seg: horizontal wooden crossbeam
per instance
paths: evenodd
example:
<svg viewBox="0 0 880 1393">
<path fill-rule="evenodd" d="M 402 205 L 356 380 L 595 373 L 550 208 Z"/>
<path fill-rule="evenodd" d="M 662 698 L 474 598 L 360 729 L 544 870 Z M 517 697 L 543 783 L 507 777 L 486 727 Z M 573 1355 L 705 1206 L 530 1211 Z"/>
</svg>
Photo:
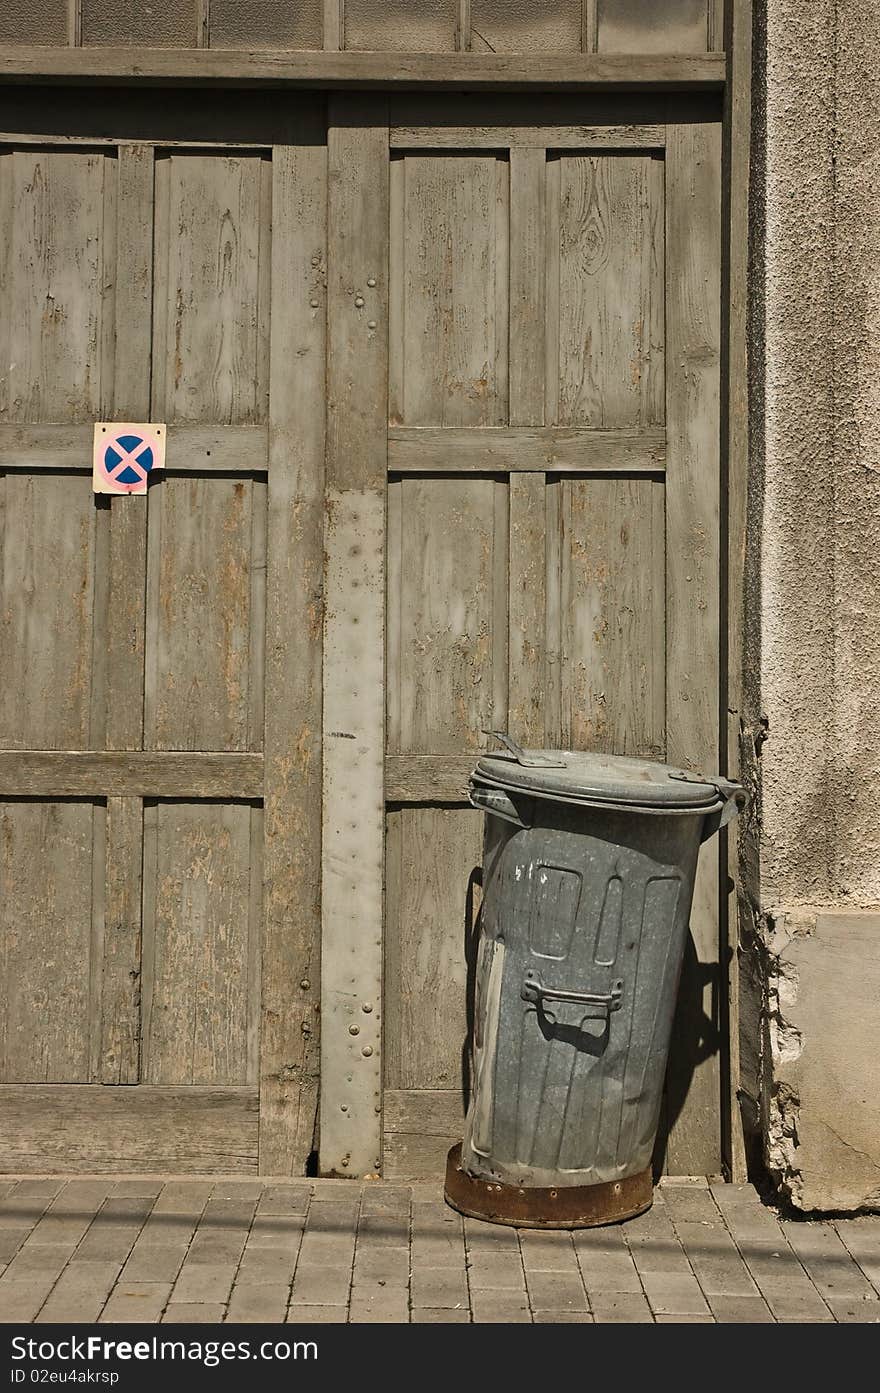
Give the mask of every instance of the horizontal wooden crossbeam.
<svg viewBox="0 0 880 1393">
<path fill-rule="evenodd" d="M 166 470 L 199 473 L 245 473 L 266 472 L 268 467 L 268 432 L 266 426 L 235 426 L 221 427 L 171 424 L 168 428 L 166 451 Z M 19 468 L 30 471 L 92 470 L 93 424 L 4 424 L 0 426 L 0 470 Z"/>
<path fill-rule="evenodd" d="M 631 432 L 622 430 L 602 431 L 559 427 L 415 428 L 395 427 L 390 430 L 388 467 L 391 472 L 545 472 L 552 471 L 586 473 L 625 472 L 658 473 L 665 469 L 666 438 L 663 430 Z"/>
<path fill-rule="evenodd" d="M 78 797 L 135 796 L 164 798 L 199 798 L 260 799 L 263 794 L 263 757 L 260 753 L 140 752 L 1 751 L 0 756 L 0 796 L 30 796 L 55 798 Z"/>
</svg>

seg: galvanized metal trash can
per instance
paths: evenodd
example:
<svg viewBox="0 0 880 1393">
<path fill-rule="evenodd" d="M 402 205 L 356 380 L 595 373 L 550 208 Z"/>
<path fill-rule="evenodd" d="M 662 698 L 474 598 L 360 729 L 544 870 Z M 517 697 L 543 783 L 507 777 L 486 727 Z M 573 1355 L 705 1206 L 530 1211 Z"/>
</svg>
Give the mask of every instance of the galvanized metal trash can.
<svg viewBox="0 0 880 1393">
<path fill-rule="evenodd" d="M 482 909 L 476 970 L 471 1089 L 464 1141 L 449 1153 L 445 1192 L 448 1203 L 465 1214 L 501 1223 L 537 1227 L 578 1227 L 617 1221 L 644 1211 L 652 1202 L 651 1163 L 700 844 L 731 818 L 745 799 L 740 785 L 640 759 L 563 751 L 524 751 L 501 735 L 510 752 L 482 757 L 470 780 L 470 802 L 485 811 Z"/>
</svg>

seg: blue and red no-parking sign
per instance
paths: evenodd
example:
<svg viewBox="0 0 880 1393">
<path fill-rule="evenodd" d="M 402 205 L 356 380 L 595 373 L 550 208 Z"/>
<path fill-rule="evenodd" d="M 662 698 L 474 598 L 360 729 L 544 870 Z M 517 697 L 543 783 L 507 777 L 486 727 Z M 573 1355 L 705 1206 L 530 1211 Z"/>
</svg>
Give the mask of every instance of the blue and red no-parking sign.
<svg viewBox="0 0 880 1393">
<path fill-rule="evenodd" d="M 98 423 L 94 428 L 93 475 L 93 491 L 107 494 L 146 494 L 149 475 L 155 470 L 165 468 L 165 425 L 134 423 Z"/>
</svg>

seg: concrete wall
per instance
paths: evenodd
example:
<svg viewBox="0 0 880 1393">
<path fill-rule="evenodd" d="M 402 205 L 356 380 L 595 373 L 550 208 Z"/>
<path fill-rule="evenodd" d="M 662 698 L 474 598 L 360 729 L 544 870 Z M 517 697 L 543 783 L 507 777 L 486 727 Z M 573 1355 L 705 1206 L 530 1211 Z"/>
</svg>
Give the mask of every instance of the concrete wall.
<svg viewBox="0 0 880 1393">
<path fill-rule="evenodd" d="M 751 687 L 767 729 L 758 757 L 760 799 L 752 846 L 761 863 L 750 978 L 764 983 L 761 1076 L 765 1159 L 786 1197 L 803 1209 L 847 1209 L 880 1203 L 880 1106 L 877 1101 L 877 1042 L 880 1025 L 880 367 L 880 10 L 872 0 L 760 0 L 755 37 L 754 304 L 752 327 L 753 470 L 750 605 Z"/>
</svg>

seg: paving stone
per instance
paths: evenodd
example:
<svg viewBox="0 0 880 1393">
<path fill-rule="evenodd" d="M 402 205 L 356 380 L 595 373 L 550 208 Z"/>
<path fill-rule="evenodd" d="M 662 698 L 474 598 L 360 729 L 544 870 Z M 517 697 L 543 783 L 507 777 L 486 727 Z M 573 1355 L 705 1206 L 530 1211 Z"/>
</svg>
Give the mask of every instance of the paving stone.
<svg viewBox="0 0 880 1393">
<path fill-rule="evenodd" d="M 87 1209 L 76 1215 L 66 1212 L 53 1213 L 50 1209 L 38 1222 L 30 1233 L 29 1242 L 33 1244 L 46 1244 L 57 1246 L 68 1244 L 74 1246 L 80 1242 L 90 1225 L 93 1215 Z"/>
<path fill-rule="evenodd" d="M 551 1312 L 537 1311 L 533 1313 L 533 1323 L 593 1323 L 593 1316 L 587 1311 L 555 1311 Z"/>
<path fill-rule="evenodd" d="M 763 1293 L 776 1322 L 826 1322 L 835 1319 L 816 1291 L 805 1291 L 793 1293 L 783 1288 L 773 1287 Z"/>
<path fill-rule="evenodd" d="M 791 1247 L 813 1283 L 823 1296 L 866 1299 L 874 1295 L 874 1289 L 845 1246 L 836 1230 L 827 1222 L 783 1222 L 783 1231 Z"/>
<path fill-rule="evenodd" d="M 349 1309 L 349 1323 L 409 1323 L 409 1306 L 407 1293 L 397 1288 L 386 1288 L 373 1291 L 365 1296 L 353 1291 Z"/>
<path fill-rule="evenodd" d="M 448 1265 L 461 1259 L 464 1253 L 464 1231 L 461 1217 L 442 1204 L 414 1204 L 412 1209 L 411 1238 L 413 1261 L 425 1264 Z"/>
<path fill-rule="evenodd" d="M 516 1252 L 495 1252 L 493 1253 L 478 1253 L 473 1256 L 468 1267 L 468 1277 L 471 1288 L 503 1290 L 525 1290 L 525 1275 L 520 1254 Z"/>
<path fill-rule="evenodd" d="M 634 1323 L 653 1322 L 653 1317 L 645 1295 L 634 1293 L 602 1293 L 591 1298 L 594 1321 L 598 1323 Z"/>
<path fill-rule="evenodd" d="M 313 1323 L 347 1323 L 347 1309 L 345 1305 L 324 1306 L 312 1305 L 305 1306 L 299 1305 L 289 1309 L 286 1319 L 288 1323 L 302 1325 L 306 1327 Z"/>
<path fill-rule="evenodd" d="M 140 1240 L 134 1247 L 122 1271 L 122 1280 L 132 1282 L 174 1282 L 186 1256 L 187 1248 L 183 1245 L 170 1245 L 166 1246 L 152 1245 L 141 1246 Z"/>
<path fill-rule="evenodd" d="M 264 1247 L 288 1248 L 295 1253 L 299 1251 L 303 1236 L 305 1221 L 303 1216 L 291 1214 L 274 1214 L 257 1212 L 247 1236 L 247 1248 Z"/>
<path fill-rule="evenodd" d="M 211 1194 L 213 1187 L 212 1182 L 194 1181 L 171 1181 L 164 1185 L 152 1211 L 153 1216 L 164 1214 L 170 1214 L 196 1217 L 201 1214 Z"/>
<path fill-rule="evenodd" d="M 67 1182 L 62 1178 L 45 1178 L 23 1179 L 12 1183 L 11 1187 L 16 1201 L 21 1200 L 30 1201 L 44 1198 L 48 1204 L 64 1187 Z"/>
<path fill-rule="evenodd" d="M 257 1215 L 294 1215 L 305 1216 L 309 1208 L 310 1194 L 308 1187 L 300 1185 L 278 1184 L 265 1187 L 259 1199 L 257 1210 Z"/>
<path fill-rule="evenodd" d="M 71 1179 L 65 1183 L 52 1204 L 52 1212 L 79 1216 L 83 1211 L 92 1215 L 113 1192 L 115 1181 L 110 1177 L 91 1179 Z"/>
<path fill-rule="evenodd" d="M 297 1267 L 292 1293 L 291 1304 L 335 1305 L 347 1303 L 351 1284 L 351 1268 L 347 1266 L 320 1266 L 308 1264 L 301 1260 Z"/>
<path fill-rule="evenodd" d="M 187 1251 L 186 1260 L 189 1267 L 201 1265 L 216 1267 L 226 1265 L 237 1266 L 244 1248 L 246 1232 L 221 1233 L 199 1229 L 196 1233 Z"/>
<path fill-rule="evenodd" d="M 876 1291 L 880 1294 L 880 1215 L 873 1216 L 856 1216 L 849 1219 L 836 1221 L 834 1227 L 844 1244 Z"/>
<path fill-rule="evenodd" d="M 218 1324 L 222 1322 L 226 1308 L 223 1303 L 185 1303 L 169 1304 L 162 1317 L 162 1323 L 197 1323 Z"/>
<path fill-rule="evenodd" d="M 411 1323 L 470 1323 L 471 1318 L 469 1310 L 426 1308 L 420 1308 L 411 1310 L 410 1319 Z"/>
<path fill-rule="evenodd" d="M 825 1300 L 830 1307 L 835 1320 L 841 1323 L 880 1323 L 880 1300 L 829 1296 Z"/>
<path fill-rule="evenodd" d="M 578 1273 L 577 1257 L 570 1234 L 566 1232 L 546 1232 L 520 1230 L 520 1246 L 525 1270 L 567 1272 Z"/>
<path fill-rule="evenodd" d="M 23 1279 L 46 1277 L 56 1279 L 63 1269 L 73 1256 L 76 1249 L 71 1245 L 33 1244 L 26 1242 L 20 1249 L 6 1269 L 6 1283 Z"/>
<path fill-rule="evenodd" d="M 113 1290 L 100 1316 L 100 1323 L 157 1323 L 169 1299 L 172 1285 L 167 1282 L 142 1282 L 120 1281 Z"/>
<path fill-rule="evenodd" d="M 227 1303 L 236 1271 L 235 1263 L 214 1264 L 199 1262 L 191 1263 L 188 1256 L 174 1284 L 171 1300 L 175 1303 Z"/>
<path fill-rule="evenodd" d="M 654 1314 L 684 1315 L 709 1313 L 707 1303 L 696 1279 L 692 1274 L 680 1272 L 644 1272 L 642 1278 L 647 1297 Z"/>
<path fill-rule="evenodd" d="M 312 1266 L 344 1266 L 351 1267 L 355 1248 L 355 1233 L 353 1225 L 349 1232 L 322 1233 L 307 1229 L 302 1237 L 300 1249 L 300 1262 Z"/>
<path fill-rule="evenodd" d="M 226 1203 L 245 1206 L 250 1205 L 254 1207 L 261 1197 L 265 1187 L 260 1180 L 230 1180 L 215 1181 L 210 1200 L 211 1204 L 219 1204 Z"/>
<path fill-rule="evenodd" d="M 284 1321 L 288 1305 L 289 1283 L 277 1284 L 262 1283 L 258 1285 L 236 1281 L 227 1309 L 227 1320 L 231 1322 L 237 1321 L 251 1323 L 280 1323 Z"/>
<path fill-rule="evenodd" d="M 238 1270 L 236 1281 L 248 1285 L 286 1285 L 289 1289 L 297 1262 L 297 1250 L 269 1247 L 251 1247 L 249 1243 L 244 1250 Z"/>
<path fill-rule="evenodd" d="M 360 1212 L 362 1217 L 390 1215 L 409 1217 L 411 1201 L 411 1193 L 408 1187 L 389 1187 L 365 1188 L 362 1194 Z"/>
<path fill-rule="evenodd" d="M 582 1230 L 574 1235 L 574 1245 L 584 1283 L 591 1300 L 594 1293 L 619 1293 L 641 1294 L 642 1288 L 636 1267 L 620 1228 Z"/>
<path fill-rule="evenodd" d="M 676 1225 L 677 1234 L 703 1291 L 708 1294 L 754 1297 L 757 1293 L 755 1284 L 736 1246 L 719 1218 L 715 1224 L 681 1222 Z"/>
<path fill-rule="evenodd" d="M 7 1285 L 0 1277 L 0 1322 L 7 1323 L 33 1321 L 42 1307 L 54 1285 L 55 1279 L 49 1276 L 38 1278 L 32 1276 L 11 1281 Z"/>
<path fill-rule="evenodd" d="M 474 1323 L 531 1323 L 531 1313 L 525 1296 L 520 1296 L 504 1291 L 474 1290 L 471 1294 L 472 1316 Z"/>
<path fill-rule="evenodd" d="M 720 1223 L 719 1211 L 709 1187 L 664 1185 L 663 1190 L 666 1209 L 677 1230 L 679 1222 L 688 1223 L 702 1222 Z"/>
<path fill-rule="evenodd" d="M 138 1247 L 151 1246 L 188 1246 L 196 1231 L 198 1224 L 198 1216 L 164 1212 L 159 1214 L 154 1209 L 145 1222 L 138 1236 L 137 1243 Z"/>
<path fill-rule="evenodd" d="M 668 1313 L 656 1312 L 654 1317 L 655 1323 L 715 1323 L 712 1315 L 708 1313 L 672 1314 Z"/>
<path fill-rule="evenodd" d="M 773 1317 L 765 1302 L 759 1295 L 749 1296 L 718 1294 L 709 1294 L 707 1298 L 711 1309 L 718 1323 L 733 1323 L 737 1322 L 750 1323 L 772 1323 Z"/>
<path fill-rule="evenodd" d="M 90 1260 L 117 1260 L 121 1263 L 125 1262 L 142 1228 L 152 1203 L 152 1199 L 111 1199 L 100 1210 L 88 1228 L 77 1250 L 77 1259 Z"/>
<path fill-rule="evenodd" d="M 361 1217 L 357 1230 L 357 1245 L 398 1247 L 408 1245 L 409 1241 L 409 1217 L 399 1217 L 392 1214 Z"/>
<path fill-rule="evenodd" d="M 32 1225 L 29 1223 L 23 1226 L 14 1228 L 0 1228 L 0 1262 L 6 1264 L 12 1261 L 32 1230 Z"/>
<path fill-rule="evenodd" d="M 741 1242 L 738 1246 L 742 1257 L 759 1287 L 768 1282 L 787 1282 L 797 1284 L 810 1284 L 797 1258 L 783 1239 L 771 1241 L 753 1239 Z"/>
<path fill-rule="evenodd" d="M 353 1273 L 354 1285 L 383 1283 L 400 1286 L 408 1286 L 410 1271 L 410 1254 L 408 1248 L 393 1248 L 385 1246 L 373 1249 L 357 1248 L 355 1257 Z M 463 1253 L 460 1261 L 463 1268 Z"/>
<path fill-rule="evenodd" d="M 491 1224 L 471 1219 L 464 1219 L 464 1227 L 466 1245 L 470 1253 L 520 1250 L 517 1229 L 508 1226 Z"/>
<path fill-rule="evenodd" d="M 163 1181 L 134 1177 L 116 1181 L 113 1191 L 113 1197 L 131 1198 L 138 1197 L 157 1199 L 163 1188 Z"/>
<path fill-rule="evenodd" d="M 587 1310 L 588 1305 L 584 1288 L 579 1272 L 545 1271 L 532 1271 L 526 1273 L 529 1303 L 533 1311 L 548 1311 Z"/>
<path fill-rule="evenodd" d="M 114 1262 L 79 1261 L 73 1260 L 66 1266 L 37 1317 L 38 1322 L 77 1323 L 95 1323 L 119 1275 L 120 1265 Z"/>
<path fill-rule="evenodd" d="M 631 1235 L 627 1231 L 626 1236 L 632 1258 L 641 1277 L 647 1272 L 678 1273 L 687 1274 L 691 1271 L 689 1262 L 671 1226 L 667 1224 L 664 1228 L 654 1232 Z"/>
<path fill-rule="evenodd" d="M 413 1269 L 412 1276 L 412 1308 L 432 1307 L 437 1308 L 468 1308 L 468 1285 L 464 1266 L 457 1268 Z"/>
<path fill-rule="evenodd" d="M 743 1184 L 732 1184 L 721 1181 L 710 1183 L 709 1188 L 714 1200 L 725 1214 L 734 1209 L 741 1209 L 752 1210 L 760 1202 L 753 1186 L 747 1183 Z"/>
</svg>

